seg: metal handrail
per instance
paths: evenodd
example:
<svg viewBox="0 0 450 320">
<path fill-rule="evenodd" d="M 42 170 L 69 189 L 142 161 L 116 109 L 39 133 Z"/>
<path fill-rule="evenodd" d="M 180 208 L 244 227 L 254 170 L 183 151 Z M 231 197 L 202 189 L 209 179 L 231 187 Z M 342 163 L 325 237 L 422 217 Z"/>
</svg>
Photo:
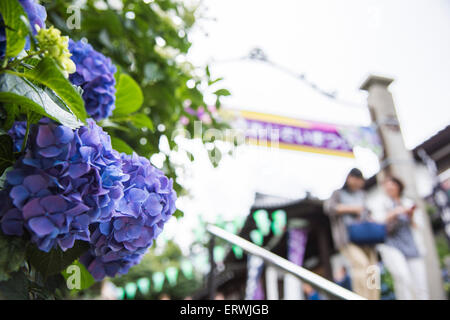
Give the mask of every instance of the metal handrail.
<svg viewBox="0 0 450 320">
<path fill-rule="evenodd" d="M 213 225 L 207 225 L 207 231 L 213 235 L 241 248 L 245 251 L 261 258 L 267 262 L 293 275 L 302 281 L 327 294 L 338 299 L 347 300 L 364 300 L 366 299 L 308 270 L 295 264 L 290 261 L 279 256 L 242 238 Z"/>
</svg>

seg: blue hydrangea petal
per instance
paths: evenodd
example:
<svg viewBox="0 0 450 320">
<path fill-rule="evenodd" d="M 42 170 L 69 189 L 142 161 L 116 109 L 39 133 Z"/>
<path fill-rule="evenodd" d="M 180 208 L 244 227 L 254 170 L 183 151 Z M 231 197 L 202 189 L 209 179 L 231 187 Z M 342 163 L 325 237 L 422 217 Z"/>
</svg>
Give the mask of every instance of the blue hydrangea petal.
<svg viewBox="0 0 450 320">
<path fill-rule="evenodd" d="M 48 235 L 52 233 L 56 228 L 54 224 L 46 217 L 44 216 L 40 216 L 42 217 L 36 217 L 29 220 L 28 224 L 31 229 L 40 237 Z"/>
</svg>

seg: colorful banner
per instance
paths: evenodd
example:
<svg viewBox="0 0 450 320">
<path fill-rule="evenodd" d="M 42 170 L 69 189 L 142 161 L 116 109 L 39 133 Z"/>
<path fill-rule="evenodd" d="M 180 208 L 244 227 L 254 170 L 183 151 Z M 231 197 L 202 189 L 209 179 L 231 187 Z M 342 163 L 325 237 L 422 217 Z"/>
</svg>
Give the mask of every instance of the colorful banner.
<svg viewBox="0 0 450 320">
<path fill-rule="evenodd" d="M 354 158 L 351 144 L 340 134 L 339 129 L 336 125 L 301 120 L 280 116 L 249 111 L 227 109 L 222 112 L 222 116 L 232 123 L 233 128 L 244 132 L 246 142 L 256 145 L 309 152 Z"/>
<path fill-rule="evenodd" d="M 302 266 L 303 264 L 307 241 L 307 232 L 305 229 L 293 228 L 289 230 L 288 239 L 288 260 L 294 263 L 299 266 Z M 284 300 L 303 300 L 304 298 L 301 281 L 297 278 L 290 274 L 286 274 L 284 280 Z"/>
<path fill-rule="evenodd" d="M 247 264 L 247 279 L 245 296 L 245 300 L 264 300 L 264 292 L 262 284 L 261 277 L 264 266 L 264 262 L 262 258 L 252 255 L 248 255 Z"/>
<path fill-rule="evenodd" d="M 305 252 L 306 248 L 307 238 L 307 231 L 303 229 L 293 228 L 289 230 L 288 243 L 288 260 L 302 267 Z"/>
</svg>

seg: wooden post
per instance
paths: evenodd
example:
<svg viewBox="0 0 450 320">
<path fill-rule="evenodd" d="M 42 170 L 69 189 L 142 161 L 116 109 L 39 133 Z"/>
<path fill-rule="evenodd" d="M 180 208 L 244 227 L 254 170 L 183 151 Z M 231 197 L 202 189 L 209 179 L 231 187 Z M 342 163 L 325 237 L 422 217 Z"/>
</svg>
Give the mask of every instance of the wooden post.
<svg viewBox="0 0 450 320">
<path fill-rule="evenodd" d="M 384 174 L 388 173 L 396 176 L 402 180 L 405 186 L 405 195 L 413 199 L 418 205 L 421 210 L 417 210 L 417 214 L 420 221 L 420 226 L 419 231 L 426 247 L 425 260 L 426 264 L 430 295 L 431 299 L 444 299 L 444 294 L 440 268 L 435 244 L 430 222 L 428 217 L 425 212 L 423 201 L 418 195 L 415 178 L 415 165 L 412 153 L 406 149 L 400 129 L 392 95 L 387 87 L 393 82 L 393 79 L 371 75 L 365 80 L 360 89 L 368 92 L 368 105 L 372 117 L 372 121 L 377 124 L 380 136 L 383 144 L 384 154 L 382 161 L 382 172 L 377 178 L 378 181 Z"/>
</svg>

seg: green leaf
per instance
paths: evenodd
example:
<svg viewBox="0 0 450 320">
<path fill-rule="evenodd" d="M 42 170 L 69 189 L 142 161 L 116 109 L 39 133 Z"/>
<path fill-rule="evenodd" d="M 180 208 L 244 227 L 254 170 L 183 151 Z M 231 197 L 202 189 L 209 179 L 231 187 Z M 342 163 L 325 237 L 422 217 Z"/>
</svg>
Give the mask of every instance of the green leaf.
<svg viewBox="0 0 450 320">
<path fill-rule="evenodd" d="M 25 248 L 26 244 L 23 238 L 3 235 L 0 231 L 0 281 L 8 280 L 10 278 L 10 274 L 18 270 L 24 262 L 25 258 Z"/>
<path fill-rule="evenodd" d="M 63 277 L 67 280 L 71 281 L 71 276 L 77 276 L 78 271 L 79 273 L 80 279 L 79 286 L 81 287 L 72 289 L 72 291 L 83 290 L 88 288 L 95 283 L 95 279 L 93 277 L 83 264 L 76 260 L 64 270 L 61 273 Z"/>
<path fill-rule="evenodd" d="M 54 248 L 47 253 L 40 250 L 33 244 L 29 245 L 26 252 L 27 259 L 34 268 L 42 274 L 44 278 L 46 278 L 51 275 L 58 274 L 64 270 L 84 253 L 88 250 L 89 246 L 87 242 L 77 241 L 73 247 L 64 252 L 59 248 Z"/>
<path fill-rule="evenodd" d="M 6 168 L 0 176 L 0 189 L 4 188 L 5 182 L 6 182 L 7 174 L 7 173 L 13 169 L 13 166 L 9 166 L 11 167 Z"/>
<path fill-rule="evenodd" d="M 174 212 L 173 216 L 178 219 L 184 217 L 184 212 L 183 212 L 178 209 Z"/>
<path fill-rule="evenodd" d="M 140 129 L 145 128 L 150 129 L 148 130 L 154 131 L 154 128 L 152 120 L 145 114 L 143 113 L 135 113 L 137 114 L 132 114 L 130 117 L 130 121 L 131 121 L 133 125 Z"/>
<path fill-rule="evenodd" d="M 13 125 L 16 119 L 16 118 L 19 114 L 19 109 L 17 105 L 13 104 L 6 104 L 5 103 L 4 108 L 6 112 L 6 118 L 3 127 L 5 130 L 9 130 Z"/>
<path fill-rule="evenodd" d="M 208 85 L 212 85 L 220 81 L 224 80 L 224 78 L 222 77 L 220 77 L 213 80 L 210 80 L 208 81 Z"/>
<path fill-rule="evenodd" d="M 226 89 L 220 89 L 214 92 L 214 94 L 218 96 L 228 96 L 232 94 Z"/>
<path fill-rule="evenodd" d="M 33 85 L 30 81 L 11 74 L 4 74 L 0 76 L 0 102 L 16 104 L 21 106 L 21 107 L 48 117 L 60 123 L 73 129 L 80 127 L 83 124 L 78 120 L 76 116 L 63 109 L 43 90 Z"/>
<path fill-rule="evenodd" d="M 26 38 L 29 31 L 26 24 L 22 19 L 26 19 L 27 16 L 24 11 L 18 0 L 0 0 L 0 13 L 3 19 L 5 25 L 6 37 L 6 50 L 5 59 L 17 56 L 24 48 L 26 42 Z"/>
<path fill-rule="evenodd" d="M 53 90 L 75 115 L 83 122 L 86 120 L 87 114 L 84 106 L 84 102 L 80 94 L 64 76 L 54 60 L 49 58 L 44 58 L 36 67 L 23 73 L 14 73 L 14 74 L 42 84 Z"/>
<path fill-rule="evenodd" d="M 5 170 L 9 167 L 13 165 L 15 161 L 14 157 L 13 148 L 13 143 L 12 138 L 8 135 L 1 135 L 0 138 L 0 175 L 2 175 Z"/>
<path fill-rule="evenodd" d="M 8 299 L 9 300 L 29 300 L 29 293 L 30 283 L 26 275 L 22 272 L 16 272 L 12 274 L 11 278 L 7 281 L 0 282 L 0 299 L 4 300 Z"/>
<path fill-rule="evenodd" d="M 128 115 L 140 109 L 143 102 L 143 94 L 141 89 L 135 80 L 126 74 L 120 74 L 119 80 L 116 86 L 116 106 L 113 112 L 113 116 L 121 116 Z"/>
<path fill-rule="evenodd" d="M 121 153 L 132 154 L 134 151 L 126 142 L 119 138 L 112 136 L 111 135 L 111 139 L 112 147 L 116 150 Z"/>
</svg>

